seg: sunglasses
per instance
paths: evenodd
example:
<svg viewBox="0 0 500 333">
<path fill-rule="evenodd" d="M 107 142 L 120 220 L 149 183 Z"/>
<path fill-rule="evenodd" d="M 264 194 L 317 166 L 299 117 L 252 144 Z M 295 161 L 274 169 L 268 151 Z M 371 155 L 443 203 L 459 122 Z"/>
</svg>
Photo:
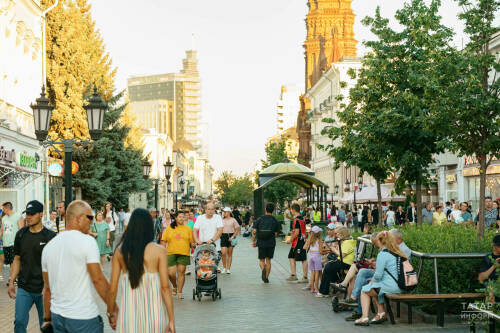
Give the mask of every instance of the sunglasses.
<svg viewBox="0 0 500 333">
<path fill-rule="evenodd" d="M 92 221 L 94 218 L 94 216 L 92 215 L 85 215 L 88 219 Z"/>
</svg>

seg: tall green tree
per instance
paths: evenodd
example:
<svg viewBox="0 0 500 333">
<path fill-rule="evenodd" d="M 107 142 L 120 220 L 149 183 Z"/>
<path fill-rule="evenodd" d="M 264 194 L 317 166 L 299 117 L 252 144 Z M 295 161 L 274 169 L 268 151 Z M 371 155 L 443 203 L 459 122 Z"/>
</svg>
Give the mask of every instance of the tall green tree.
<svg viewBox="0 0 500 333">
<path fill-rule="evenodd" d="M 479 162 L 480 176 L 480 194 L 478 236 L 481 240 L 484 236 L 485 200 L 487 168 L 495 157 L 500 159 L 500 84 L 497 78 L 500 73 L 500 60 L 498 56 L 490 53 L 490 43 L 494 34 L 500 31 L 500 27 L 494 24 L 500 8 L 500 0 L 455 0 L 464 10 L 458 16 L 465 24 L 465 32 L 470 40 L 464 49 L 456 52 L 451 56 L 442 60 L 442 66 L 448 76 L 454 78 L 449 82 L 445 82 L 442 89 L 444 93 L 440 101 L 446 108 L 446 112 L 433 114 L 437 119 L 438 129 L 448 134 L 452 149 L 460 155 L 476 156 Z"/>
<path fill-rule="evenodd" d="M 264 198 L 271 202 L 277 203 L 283 207 L 285 201 L 290 201 L 296 198 L 299 190 L 299 186 L 289 181 L 281 180 L 277 180 L 265 188 L 264 193 Z M 287 152 L 287 138 L 283 136 L 279 142 L 273 142 L 266 146 L 265 150 L 266 154 L 266 160 L 261 160 L 263 169 L 275 164 L 283 162 L 283 160 L 287 159 L 289 160 L 294 158 L 293 156 L 289 156 Z"/>
<path fill-rule="evenodd" d="M 339 96 L 337 100 L 342 101 L 340 110 L 336 115 L 336 119 L 330 118 L 322 120 L 330 125 L 325 127 L 322 133 L 332 139 L 332 144 L 318 147 L 326 151 L 335 160 L 334 168 L 338 169 L 343 165 L 348 166 L 357 166 L 362 174 L 366 172 L 376 180 L 377 186 L 379 225 L 383 226 L 383 211 L 381 205 L 381 185 L 388 176 L 390 168 L 388 161 L 388 151 L 379 136 L 386 133 L 379 133 L 380 128 L 376 118 L 384 111 L 383 94 L 383 86 L 377 81 L 380 77 L 371 75 L 373 71 L 378 69 L 371 66 L 368 60 L 364 60 L 363 65 L 359 71 L 350 70 L 348 73 L 352 79 L 357 80 L 355 87 L 350 90 L 349 104 L 344 104 L 345 96 Z"/>
<path fill-rule="evenodd" d="M 112 98 L 109 104 L 109 109 L 105 114 L 103 126 L 104 130 L 101 138 L 89 149 L 77 154 L 75 160 L 79 165 L 79 170 L 74 177 L 74 183 L 76 187 L 81 187 L 84 200 L 88 201 L 94 208 L 100 209 L 106 201 L 110 201 L 117 208 L 124 208 L 128 206 L 129 194 L 136 192 L 144 192 L 151 188 L 151 182 L 142 178 L 142 151 L 131 146 L 125 146 L 125 141 L 130 129 L 120 119 L 127 104 L 118 104 L 123 95 L 123 91 Z"/>
<path fill-rule="evenodd" d="M 214 182 L 215 187 L 217 195 L 219 199 L 222 203 L 226 203 L 229 199 L 230 189 L 236 180 L 236 176 L 230 171 L 223 171 L 221 174 Z"/>
<path fill-rule="evenodd" d="M 364 64 L 370 71 L 371 80 L 380 83 L 379 97 L 382 107 L 373 119 L 376 126 L 371 127 L 376 137 L 387 150 L 387 161 L 391 168 L 398 172 L 396 187 L 400 191 L 407 182 L 416 184 L 418 222 L 422 223 L 421 185 L 428 179 L 428 166 L 433 163 L 435 154 L 443 152 L 445 148 L 444 133 L 432 130 L 430 106 L 442 93 L 437 82 L 443 81 L 440 71 L 440 60 L 453 52 L 450 45 L 453 37 L 452 30 L 444 26 L 438 13 L 441 4 L 440 0 L 431 0 L 428 6 L 424 0 L 413 0 L 404 4 L 403 8 L 397 11 L 395 17 L 401 27 L 398 31 L 389 27 L 389 20 L 382 17 L 378 7 L 374 17 L 366 17 L 362 23 L 368 26 L 377 39 L 364 43 L 371 51 L 365 56 Z M 439 105 L 434 105 L 435 108 L 445 108 Z"/>
</svg>

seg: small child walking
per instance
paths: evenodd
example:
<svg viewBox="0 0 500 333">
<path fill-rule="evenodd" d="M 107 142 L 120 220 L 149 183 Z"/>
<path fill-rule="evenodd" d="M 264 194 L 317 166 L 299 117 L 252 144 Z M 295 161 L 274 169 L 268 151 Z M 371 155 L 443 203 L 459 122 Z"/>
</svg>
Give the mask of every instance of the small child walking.
<svg viewBox="0 0 500 333">
<path fill-rule="evenodd" d="M 311 272 L 311 276 L 310 285 L 312 293 L 317 293 L 319 288 L 319 283 L 320 277 L 322 270 L 322 265 L 320 249 L 322 248 L 321 235 L 322 228 L 315 226 L 311 228 L 311 232 L 304 246 L 304 250 L 308 250 L 309 255 L 308 262 L 309 268 Z"/>
</svg>

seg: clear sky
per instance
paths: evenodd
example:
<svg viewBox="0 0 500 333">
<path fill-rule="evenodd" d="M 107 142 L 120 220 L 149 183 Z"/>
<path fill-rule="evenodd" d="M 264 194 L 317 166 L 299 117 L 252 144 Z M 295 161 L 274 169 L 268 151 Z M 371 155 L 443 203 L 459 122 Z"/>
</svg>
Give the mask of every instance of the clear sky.
<svg viewBox="0 0 500 333">
<path fill-rule="evenodd" d="M 202 118 L 210 124 L 210 159 L 218 175 L 224 170 L 231 170 L 238 174 L 253 171 L 256 165 L 264 155 L 264 148 L 267 138 L 275 134 L 276 123 L 275 110 L 282 84 L 289 83 L 304 85 L 304 52 L 302 46 L 306 33 L 304 20 L 307 12 L 306 0 L 146 0 L 91 0 L 93 18 L 101 32 L 114 64 L 118 68 L 116 89 L 125 89 L 127 77 L 135 75 L 146 75 L 176 72 L 181 68 L 185 50 L 192 48 L 192 32 L 195 36 L 195 47 L 198 51 L 199 65 L 202 81 Z M 366 51 L 360 42 L 373 38 L 369 30 L 361 25 L 360 20 L 368 15 L 373 15 L 377 4 L 381 6 L 383 16 L 393 18 L 395 12 L 404 2 L 400 0 L 353 0 L 352 7 L 356 15 L 355 34 L 358 41 L 358 56 Z M 457 31 L 456 45 L 462 44 L 462 25 L 456 17 L 459 9 L 454 0 L 443 0 L 442 10 L 443 22 Z"/>
</svg>

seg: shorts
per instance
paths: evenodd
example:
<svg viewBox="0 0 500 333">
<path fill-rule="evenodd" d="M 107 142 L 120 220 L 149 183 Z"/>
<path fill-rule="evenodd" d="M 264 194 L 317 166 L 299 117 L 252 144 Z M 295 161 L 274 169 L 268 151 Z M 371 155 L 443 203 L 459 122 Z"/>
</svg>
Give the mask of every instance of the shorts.
<svg viewBox="0 0 500 333">
<path fill-rule="evenodd" d="M 231 233 L 224 233 L 221 235 L 220 242 L 221 243 L 220 246 L 223 247 L 232 247 L 231 243 L 232 242 L 228 239 L 234 235 Z"/>
<path fill-rule="evenodd" d="M 176 266 L 177 264 L 186 266 L 190 265 L 190 256 L 186 255 L 175 254 L 172 254 L 168 255 L 168 267 Z"/>
<path fill-rule="evenodd" d="M 296 261 L 302 262 L 307 260 L 307 255 L 306 250 L 302 249 L 298 247 L 294 248 L 292 247 L 289 252 L 288 257 L 289 259 L 293 259 Z"/>
<path fill-rule="evenodd" d="M 110 244 L 113 249 L 113 247 L 115 239 L 115 231 L 110 231 Z"/>
<path fill-rule="evenodd" d="M 274 255 L 275 249 L 275 247 L 258 247 L 258 259 L 263 259 L 268 258 L 272 259 Z"/>
<path fill-rule="evenodd" d="M 12 263 L 14 259 L 14 246 L 9 246 L 11 247 L 5 247 L 3 248 L 4 252 L 5 260 L 4 259 L 4 264 L 8 265 L 12 264 Z"/>
<path fill-rule="evenodd" d="M 322 269 L 322 267 L 321 256 L 319 252 L 310 252 L 309 255 L 308 263 L 309 267 L 309 270 L 314 271 L 321 271 Z"/>
</svg>

